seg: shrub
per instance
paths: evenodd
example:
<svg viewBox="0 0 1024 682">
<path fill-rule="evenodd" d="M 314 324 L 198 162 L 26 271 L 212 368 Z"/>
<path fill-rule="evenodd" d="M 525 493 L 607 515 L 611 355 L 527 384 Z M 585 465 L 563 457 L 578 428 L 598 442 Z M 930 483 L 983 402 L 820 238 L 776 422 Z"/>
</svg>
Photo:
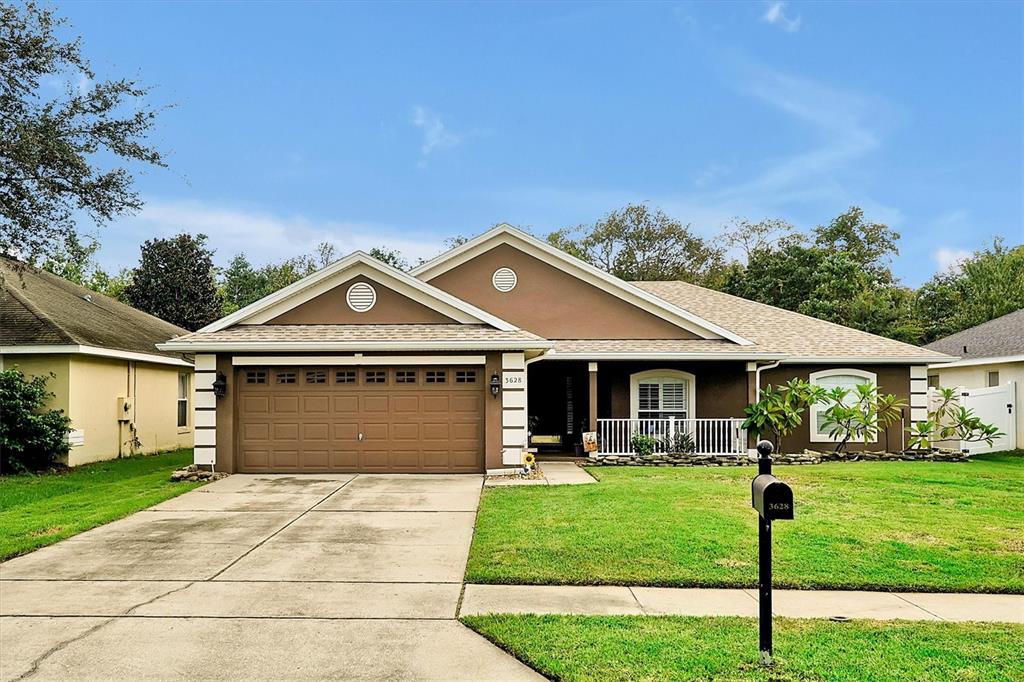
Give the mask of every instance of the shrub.
<svg viewBox="0 0 1024 682">
<path fill-rule="evenodd" d="M 661 440 L 663 450 L 668 453 L 679 454 L 689 454 L 696 451 L 696 445 L 692 435 L 688 432 L 682 430 L 678 430 L 673 434 L 666 434 Z"/>
<path fill-rule="evenodd" d="M 28 380 L 20 370 L 14 368 L 0 372 L 0 471 L 7 473 L 41 470 L 51 465 L 68 452 L 69 448 L 67 437 L 70 430 L 70 420 L 61 410 L 46 409 L 45 402 L 54 395 L 46 389 L 47 377 L 36 376 Z"/>
<path fill-rule="evenodd" d="M 955 389 L 949 388 L 939 388 L 940 399 L 934 410 L 930 410 L 926 421 L 913 424 L 907 431 L 910 435 L 909 448 L 927 450 L 933 448 L 938 441 L 957 440 L 963 442 L 986 442 L 990 447 L 994 440 L 1006 435 L 993 425 L 985 423 L 969 409 L 959 405 Z"/>
<path fill-rule="evenodd" d="M 644 434 L 637 434 L 632 436 L 631 441 L 631 445 L 634 453 L 641 457 L 647 457 L 653 454 L 655 450 L 658 441 L 655 437 Z"/>
</svg>

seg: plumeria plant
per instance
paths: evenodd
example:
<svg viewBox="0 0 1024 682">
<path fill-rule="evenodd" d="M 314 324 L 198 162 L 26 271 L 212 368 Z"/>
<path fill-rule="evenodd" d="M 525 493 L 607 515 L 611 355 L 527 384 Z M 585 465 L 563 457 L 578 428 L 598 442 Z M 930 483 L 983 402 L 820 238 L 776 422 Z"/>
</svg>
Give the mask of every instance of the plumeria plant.
<svg viewBox="0 0 1024 682">
<path fill-rule="evenodd" d="M 963 442 L 984 442 L 990 446 L 996 439 L 1006 435 L 995 426 L 983 422 L 971 410 L 960 405 L 956 393 L 956 388 L 939 388 L 939 400 L 934 410 L 929 410 L 927 420 L 915 423 L 908 430 L 910 436 L 909 441 L 910 448 L 927 450 L 934 448 L 938 442 L 952 440 Z"/>
</svg>

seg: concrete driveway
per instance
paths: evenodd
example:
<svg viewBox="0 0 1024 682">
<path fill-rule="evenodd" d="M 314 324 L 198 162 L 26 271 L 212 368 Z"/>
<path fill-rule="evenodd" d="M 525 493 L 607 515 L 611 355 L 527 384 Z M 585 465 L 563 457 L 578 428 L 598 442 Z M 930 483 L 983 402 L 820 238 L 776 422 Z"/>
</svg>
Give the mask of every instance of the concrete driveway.
<svg viewBox="0 0 1024 682">
<path fill-rule="evenodd" d="M 339 679 L 519 680 L 544 679 L 455 620 L 483 477 L 472 475 L 234 475 L 144 511 L 0 565 L 0 678 L 5 679 Z"/>
</svg>

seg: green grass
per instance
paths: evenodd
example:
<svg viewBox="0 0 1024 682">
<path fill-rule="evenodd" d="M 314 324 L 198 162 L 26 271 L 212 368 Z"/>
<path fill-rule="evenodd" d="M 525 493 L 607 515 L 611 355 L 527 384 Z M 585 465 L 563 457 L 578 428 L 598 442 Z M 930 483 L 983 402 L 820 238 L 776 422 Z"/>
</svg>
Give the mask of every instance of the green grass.
<svg viewBox="0 0 1024 682">
<path fill-rule="evenodd" d="M 780 587 L 1024 593 L 1024 451 L 976 457 L 971 463 L 883 462 L 776 467 L 776 473 L 794 488 L 796 520 L 774 523 L 775 585 Z M 750 508 L 751 467 L 719 468 L 658 468 L 611 467 L 591 470 L 601 481 L 583 486 L 487 488 L 481 504 L 466 577 L 469 582 L 547 584 L 618 584 L 749 587 L 756 585 L 756 513 Z"/>
<path fill-rule="evenodd" d="M 198 487 L 199 483 L 172 483 L 169 479 L 171 471 L 192 462 L 192 449 L 149 456 L 140 456 L 85 465 L 60 473 L 0 477 L 0 561 L 23 554 L 133 513 Z"/>
<path fill-rule="evenodd" d="M 893 621 L 856 621 L 840 624 L 825 620 L 775 619 L 775 665 L 769 669 L 758 664 L 757 620 L 733 617 L 712 618 L 619 616 L 613 617 L 496 615 L 463 618 L 464 623 L 539 671 L 555 680 L 720 680 L 776 682 L 791 681 L 873 681 L 1024 680 L 1024 625 Z"/>
</svg>

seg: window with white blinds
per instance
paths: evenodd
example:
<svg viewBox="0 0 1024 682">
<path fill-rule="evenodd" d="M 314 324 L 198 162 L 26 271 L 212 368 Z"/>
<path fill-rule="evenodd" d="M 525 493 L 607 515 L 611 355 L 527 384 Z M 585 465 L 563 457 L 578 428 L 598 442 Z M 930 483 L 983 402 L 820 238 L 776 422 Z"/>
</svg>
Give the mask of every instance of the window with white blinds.
<svg viewBox="0 0 1024 682">
<path fill-rule="evenodd" d="M 684 419 L 689 418 L 688 411 L 688 402 L 689 382 L 685 379 L 674 377 L 651 377 L 640 380 L 637 386 L 638 390 L 637 417 L 641 419 L 653 419 L 674 417 Z"/>
</svg>

